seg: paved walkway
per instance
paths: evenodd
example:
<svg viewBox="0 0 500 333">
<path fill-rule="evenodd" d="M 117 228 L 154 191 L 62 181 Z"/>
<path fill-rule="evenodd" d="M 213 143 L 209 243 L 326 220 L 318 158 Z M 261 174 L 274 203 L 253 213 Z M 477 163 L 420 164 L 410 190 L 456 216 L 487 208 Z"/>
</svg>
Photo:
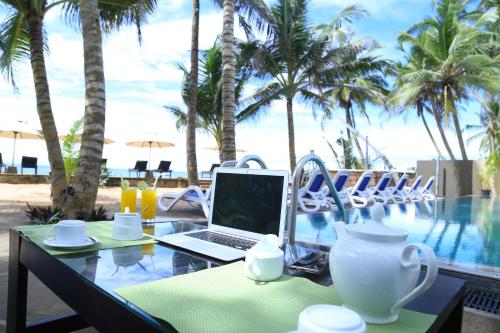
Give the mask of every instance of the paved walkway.
<svg viewBox="0 0 500 333">
<path fill-rule="evenodd" d="M 8 227 L 29 223 L 24 212 L 27 208 L 26 202 L 35 205 L 49 205 L 49 185 L 18 185 L 0 184 L 0 333 L 5 331 L 8 266 Z M 41 319 L 58 314 L 70 313 L 71 309 L 41 283 L 37 278 L 30 274 L 29 279 L 27 315 L 29 321 Z M 493 333 L 500 332 L 500 316 L 489 316 L 473 311 L 464 312 L 463 333 Z M 119 210 L 120 188 L 106 188 L 100 190 L 98 196 L 98 206 L 102 205 L 110 212 L 115 212 Z M 188 205 L 181 204 L 170 217 L 203 218 L 202 214 Z M 160 189 L 159 194 L 170 191 L 179 191 L 179 189 Z M 84 333 L 96 332 L 93 328 L 79 331 Z"/>
</svg>

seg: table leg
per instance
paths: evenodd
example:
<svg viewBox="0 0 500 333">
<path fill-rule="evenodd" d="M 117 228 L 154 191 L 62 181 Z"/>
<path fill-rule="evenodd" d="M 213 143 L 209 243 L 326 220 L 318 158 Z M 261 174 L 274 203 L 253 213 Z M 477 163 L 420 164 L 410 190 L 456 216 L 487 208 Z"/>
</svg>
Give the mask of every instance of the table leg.
<svg viewBox="0 0 500 333">
<path fill-rule="evenodd" d="M 27 268 L 22 265 L 19 260 L 21 240 L 19 233 L 11 229 L 9 236 L 9 267 L 8 284 L 6 333 L 20 333 L 26 330 L 26 317 L 27 295 L 27 290 L 28 272 Z"/>
<path fill-rule="evenodd" d="M 441 327 L 439 332 L 447 333 L 452 332 L 457 333 L 461 333 L 462 324 L 463 316 L 464 303 L 463 298 L 457 304 L 442 327 Z"/>
</svg>

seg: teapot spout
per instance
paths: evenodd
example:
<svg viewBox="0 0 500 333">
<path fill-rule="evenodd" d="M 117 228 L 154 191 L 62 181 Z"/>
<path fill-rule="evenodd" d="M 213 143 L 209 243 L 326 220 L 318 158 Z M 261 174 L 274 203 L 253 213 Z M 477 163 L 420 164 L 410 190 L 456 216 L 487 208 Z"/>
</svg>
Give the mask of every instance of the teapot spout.
<svg viewBox="0 0 500 333">
<path fill-rule="evenodd" d="M 337 239 L 340 239 L 347 235 L 347 230 L 346 226 L 344 222 L 335 222 L 333 225 L 335 229 L 337 235 Z"/>
</svg>

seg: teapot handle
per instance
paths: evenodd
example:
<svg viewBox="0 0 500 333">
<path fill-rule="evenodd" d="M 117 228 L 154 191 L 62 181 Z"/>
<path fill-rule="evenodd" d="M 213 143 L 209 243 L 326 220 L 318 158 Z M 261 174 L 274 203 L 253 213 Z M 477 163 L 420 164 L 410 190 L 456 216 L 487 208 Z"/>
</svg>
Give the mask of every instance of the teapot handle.
<svg viewBox="0 0 500 333">
<path fill-rule="evenodd" d="M 397 313 L 399 309 L 420 295 L 432 286 L 437 276 L 438 271 L 438 267 L 437 260 L 435 254 L 431 248 L 421 243 L 413 243 L 407 245 L 403 251 L 401 257 L 401 263 L 403 267 L 408 267 L 412 265 L 411 257 L 413 250 L 420 249 L 423 253 L 426 260 L 427 268 L 427 272 L 425 277 L 421 283 L 417 286 L 408 294 L 395 303 L 392 307 L 391 310 L 392 313 Z"/>
</svg>

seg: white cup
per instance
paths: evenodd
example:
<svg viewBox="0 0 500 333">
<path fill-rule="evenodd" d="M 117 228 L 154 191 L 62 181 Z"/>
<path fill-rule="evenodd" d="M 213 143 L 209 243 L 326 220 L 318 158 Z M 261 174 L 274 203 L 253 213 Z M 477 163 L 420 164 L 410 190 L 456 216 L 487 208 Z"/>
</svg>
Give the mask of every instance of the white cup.
<svg viewBox="0 0 500 333">
<path fill-rule="evenodd" d="M 143 238 L 142 220 L 139 213 L 116 213 L 114 219 L 112 227 L 112 238 L 116 240 L 128 240 L 126 241 L 134 240 L 138 240 Z"/>
<path fill-rule="evenodd" d="M 84 221 L 78 220 L 62 220 L 56 224 L 55 229 L 55 241 L 57 245 L 68 246 L 79 245 L 84 243 L 87 237 L 86 232 L 86 225 Z"/>
<path fill-rule="evenodd" d="M 298 329 L 293 333 L 365 333 L 366 329 L 366 325 L 362 318 L 355 312 L 346 308 L 333 305 L 320 304 L 310 306 L 300 313 L 298 323 Z"/>
</svg>

